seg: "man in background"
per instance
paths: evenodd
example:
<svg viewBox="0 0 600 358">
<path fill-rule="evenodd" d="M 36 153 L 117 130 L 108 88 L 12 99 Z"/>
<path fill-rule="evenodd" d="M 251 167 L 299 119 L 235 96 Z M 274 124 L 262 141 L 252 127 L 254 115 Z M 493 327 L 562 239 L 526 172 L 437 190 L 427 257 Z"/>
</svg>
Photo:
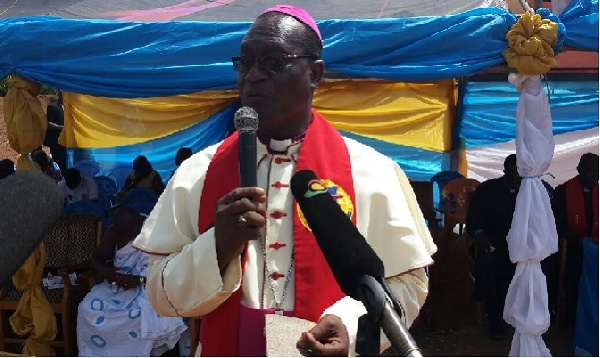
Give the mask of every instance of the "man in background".
<svg viewBox="0 0 600 358">
<path fill-rule="evenodd" d="M 66 162 L 66 148 L 58 143 L 58 139 L 64 126 L 64 109 L 62 96 L 62 92 L 58 91 L 58 98 L 56 102 L 50 102 L 46 110 L 46 116 L 48 125 L 43 144 L 49 148 L 54 162 L 55 162 L 63 173 L 67 169 Z"/>
<path fill-rule="evenodd" d="M 555 218 L 556 226 L 559 237 L 567 238 L 567 256 L 564 280 L 566 324 L 571 326 L 575 324 L 576 312 L 579 288 L 579 279 L 581 275 L 583 260 L 583 238 L 590 238 L 598 244 L 598 208 L 599 155 L 592 153 L 586 153 L 581 156 L 577 169 L 578 175 L 556 187 L 551 203 Z"/>
<path fill-rule="evenodd" d="M 475 239 L 478 252 L 475 264 L 475 288 L 476 298 L 484 301 L 486 306 L 490 325 L 490 334 L 493 339 L 502 339 L 504 335 L 504 329 L 503 310 L 509 284 L 514 274 L 515 266 L 509 259 L 508 244 L 506 238 L 510 229 L 515 208 L 517 195 L 521 180 L 517 170 L 515 153 L 505 157 L 503 176 L 485 181 L 478 186 L 471 199 L 467 216 L 466 225 L 467 232 Z"/>
<path fill-rule="evenodd" d="M 63 179 L 58 184 L 58 188 L 65 197 L 65 206 L 82 200 L 97 201 L 99 197 L 97 184 L 94 179 L 83 176 L 77 168 L 68 168 L 66 171 Z"/>
</svg>

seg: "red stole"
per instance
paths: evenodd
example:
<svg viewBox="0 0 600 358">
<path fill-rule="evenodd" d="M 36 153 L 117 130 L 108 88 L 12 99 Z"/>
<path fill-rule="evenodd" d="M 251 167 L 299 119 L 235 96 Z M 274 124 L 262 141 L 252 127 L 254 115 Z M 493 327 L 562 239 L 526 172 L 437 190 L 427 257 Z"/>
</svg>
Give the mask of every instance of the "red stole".
<svg viewBox="0 0 600 358">
<path fill-rule="evenodd" d="M 297 211 L 297 205 L 295 199 L 293 207 L 294 230 L 295 299 L 294 308 L 296 316 L 316 322 L 324 310 L 346 295 L 341 291 L 312 233 L 300 221 Z M 296 171 L 307 169 L 314 171 L 318 178 L 331 180 L 346 191 L 355 207 L 355 199 L 350 160 L 347 148 L 339 132 L 332 127 L 322 116 L 313 110 L 312 119 L 301 146 Z M 239 185 L 238 133 L 236 132 L 226 139 L 219 147 L 209 165 L 200 201 L 199 218 L 199 232 L 203 233 L 214 224 L 214 212 L 216 201 Z M 202 318 L 200 337 L 202 356 L 238 356 L 238 328 L 241 294 L 241 289 L 234 293 L 216 309 Z M 356 208 L 351 220 L 356 224 Z M 242 257 L 242 271 L 245 265 L 245 253 Z"/>
<path fill-rule="evenodd" d="M 566 183 L 567 220 L 568 228 L 583 237 L 588 237 L 587 228 L 587 222 L 582 189 L 579 176 L 577 176 Z M 596 184 L 592 191 L 592 207 L 593 213 L 592 218 L 593 220 L 591 236 L 598 243 L 598 184 Z"/>
</svg>

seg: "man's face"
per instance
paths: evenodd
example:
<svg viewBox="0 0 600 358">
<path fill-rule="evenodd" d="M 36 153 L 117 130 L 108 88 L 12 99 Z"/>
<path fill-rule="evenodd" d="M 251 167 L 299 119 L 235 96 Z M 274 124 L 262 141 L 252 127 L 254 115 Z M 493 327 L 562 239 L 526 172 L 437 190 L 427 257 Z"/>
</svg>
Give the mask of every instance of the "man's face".
<svg viewBox="0 0 600 358">
<path fill-rule="evenodd" d="M 289 138 L 301 133 L 296 133 L 298 129 L 305 130 L 307 125 L 306 117 L 301 115 L 311 106 L 312 92 L 320 80 L 323 63 L 310 58 L 284 58 L 289 55 L 307 55 L 294 39 L 303 34 L 302 24 L 290 17 L 285 17 L 278 20 L 273 27 L 273 20 L 258 19 L 251 27 L 241 44 L 240 57 L 250 60 L 251 66 L 241 66 L 242 70 L 238 72 L 237 79 L 242 105 L 254 108 L 259 116 L 259 130 L 272 138 L 281 139 Z M 272 67 L 271 71 L 267 68 L 260 68 L 261 62 L 264 67 Z M 281 61 L 269 61 L 276 57 Z M 269 66 L 277 62 L 280 66 Z"/>
<path fill-rule="evenodd" d="M 522 179 L 518 173 L 517 168 L 515 167 L 511 167 L 504 170 L 505 177 L 507 185 L 512 189 L 518 190 Z"/>
</svg>

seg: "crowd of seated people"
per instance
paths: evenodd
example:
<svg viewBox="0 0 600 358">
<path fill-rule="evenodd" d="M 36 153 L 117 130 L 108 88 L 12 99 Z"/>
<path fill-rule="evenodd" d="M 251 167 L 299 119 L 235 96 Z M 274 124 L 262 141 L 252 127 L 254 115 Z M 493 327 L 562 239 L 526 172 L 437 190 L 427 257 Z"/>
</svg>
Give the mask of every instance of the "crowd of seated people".
<svg viewBox="0 0 600 358">
<path fill-rule="evenodd" d="M 105 218 L 104 232 L 91 262 L 91 269 L 98 280 L 80 304 L 77 316 L 77 343 L 80 356 L 149 356 L 172 355 L 190 356 L 190 340 L 187 322 L 181 318 L 161 317 L 152 309 L 146 298 L 145 276 L 149 255 L 132 247 L 131 243 L 141 229 L 145 217 L 153 208 L 165 185 L 146 157 L 140 156 L 133 161 L 133 169 L 121 190 L 120 202 L 103 211 L 98 211 L 99 188 L 94 178 L 89 178 L 73 167 L 65 169 L 62 173 L 53 163 L 51 156 L 41 149 L 28 154 L 33 169 L 41 170 L 56 181 L 59 191 L 64 195 L 65 203 L 64 213 L 77 212 L 97 213 Z M 0 180 L 15 172 L 17 165 L 10 159 L 0 159 Z M 184 150 L 175 156 L 180 162 L 190 156 Z"/>
</svg>

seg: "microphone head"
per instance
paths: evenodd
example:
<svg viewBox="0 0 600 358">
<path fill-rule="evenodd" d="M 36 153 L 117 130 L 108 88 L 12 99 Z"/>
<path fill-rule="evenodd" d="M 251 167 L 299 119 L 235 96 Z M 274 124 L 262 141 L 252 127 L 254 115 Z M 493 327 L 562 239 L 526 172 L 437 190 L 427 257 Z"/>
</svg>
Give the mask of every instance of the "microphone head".
<svg viewBox="0 0 600 358">
<path fill-rule="evenodd" d="M 43 239 L 53 224 L 58 220 L 63 208 L 64 198 L 60 192 L 55 181 L 40 171 L 32 170 L 25 170 L 16 172 L 0 180 L 0 218 L 0 256 L 0 285 L 13 275 Z"/>
<path fill-rule="evenodd" d="M 258 113 L 252 107 L 243 106 L 236 111 L 234 115 L 234 125 L 236 130 L 241 131 L 257 131 L 258 127 Z"/>
<path fill-rule="evenodd" d="M 300 170 L 291 177 L 290 188 L 292 193 L 301 209 L 302 213 L 314 235 L 318 245 L 331 269 L 333 275 L 344 293 L 358 300 L 359 296 L 357 290 L 357 283 L 360 276 L 365 275 L 376 277 L 384 277 L 383 263 L 340 206 L 329 192 L 327 187 L 318 179 L 315 173 L 309 170 Z"/>
<path fill-rule="evenodd" d="M 290 182 L 290 188 L 293 195 L 299 203 L 316 195 L 321 194 L 327 193 L 326 189 L 319 180 L 314 172 L 310 170 L 300 170 L 293 175 Z"/>
</svg>

